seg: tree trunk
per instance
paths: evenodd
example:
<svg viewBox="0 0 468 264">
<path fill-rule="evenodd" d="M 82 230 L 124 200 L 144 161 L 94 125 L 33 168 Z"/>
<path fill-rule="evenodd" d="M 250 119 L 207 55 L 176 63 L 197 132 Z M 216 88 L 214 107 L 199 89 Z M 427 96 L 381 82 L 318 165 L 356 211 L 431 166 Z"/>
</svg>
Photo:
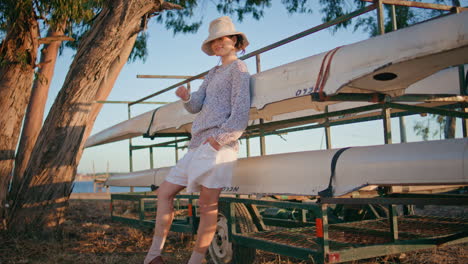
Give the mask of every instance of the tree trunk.
<svg viewBox="0 0 468 264">
<path fill-rule="evenodd" d="M 0 219 L 4 219 L 6 196 L 11 176 L 19 134 L 26 107 L 30 96 L 38 47 L 38 38 L 39 36 L 38 25 L 31 8 L 29 13 L 26 8 L 21 11 L 12 28 L 9 29 L 5 38 L 1 44 L 0 51 L 0 149 Z"/>
<path fill-rule="evenodd" d="M 34 149 L 19 190 L 15 195 L 10 218 L 7 225 L 11 231 L 32 231 L 44 234 L 55 230 L 63 220 L 63 212 L 67 205 L 78 162 L 81 157 L 83 145 L 89 130 L 88 126 L 94 122 L 92 114 L 93 108 L 92 102 L 97 98 L 99 89 L 109 70 L 118 58 L 130 39 L 134 38 L 141 29 L 142 18 L 150 13 L 160 11 L 164 8 L 161 2 L 154 0 L 112 0 L 99 14 L 90 30 L 79 45 L 78 51 L 68 73 L 62 89 L 58 95 L 41 131 Z"/>
<path fill-rule="evenodd" d="M 101 83 L 95 98 L 96 101 L 101 101 L 106 100 L 110 93 L 122 69 L 126 63 L 132 50 L 132 49 L 138 35 L 135 35 L 129 39 L 121 52 L 121 54 L 112 64 L 110 68 L 106 77 Z M 89 120 L 84 134 L 84 138 L 87 139 L 91 132 L 95 121 L 99 113 L 103 106 L 103 104 L 99 103 L 94 103 L 91 109 Z"/>
<path fill-rule="evenodd" d="M 33 148 L 42 126 L 43 117 L 49 89 L 53 76 L 59 48 L 61 44 L 61 41 L 55 41 L 44 45 L 41 51 L 41 57 L 36 78 L 33 85 L 31 95 L 27 109 L 24 122 L 19 145 L 16 153 L 15 164 L 11 188 L 13 190 L 17 189 L 25 171 Z M 55 28 L 49 28 L 47 37 L 63 36 L 64 32 L 64 25 L 60 25 Z"/>
</svg>

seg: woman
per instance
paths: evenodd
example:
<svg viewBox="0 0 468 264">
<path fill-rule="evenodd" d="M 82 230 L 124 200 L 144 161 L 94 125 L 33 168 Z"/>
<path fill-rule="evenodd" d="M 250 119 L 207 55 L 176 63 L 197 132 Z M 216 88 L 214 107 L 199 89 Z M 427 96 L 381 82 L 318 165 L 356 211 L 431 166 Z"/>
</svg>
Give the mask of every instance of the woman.
<svg viewBox="0 0 468 264">
<path fill-rule="evenodd" d="M 177 88 L 176 95 L 182 100 L 187 111 L 198 114 L 192 125 L 192 138 L 188 146 L 189 151 L 171 170 L 158 190 L 158 198 L 156 222 L 152 245 L 145 259 L 144 264 L 159 264 L 164 263 L 161 256 L 162 249 L 173 219 L 173 199 L 185 186 L 188 192 L 200 192 L 199 205 L 200 221 L 195 246 L 188 264 L 198 264 L 202 262 L 216 230 L 219 197 L 222 188 L 230 186 L 231 182 L 233 165 L 237 159 L 238 141 L 246 127 L 249 117 L 250 101 L 249 74 L 245 63 L 237 58 L 237 51 L 244 51 L 249 43 L 245 35 L 241 32 L 237 32 L 230 18 L 225 16 L 211 22 L 209 28 L 209 35 L 202 45 L 202 50 L 210 56 L 219 56 L 223 65 L 211 69 L 199 89 L 191 95 L 184 86 Z"/>
</svg>

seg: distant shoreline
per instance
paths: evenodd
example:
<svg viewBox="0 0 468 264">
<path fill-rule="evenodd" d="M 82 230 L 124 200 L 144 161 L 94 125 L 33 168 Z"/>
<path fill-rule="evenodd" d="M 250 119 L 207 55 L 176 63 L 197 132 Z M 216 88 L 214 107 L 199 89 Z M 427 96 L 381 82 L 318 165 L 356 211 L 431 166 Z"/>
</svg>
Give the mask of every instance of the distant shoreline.
<svg viewBox="0 0 468 264">
<path fill-rule="evenodd" d="M 110 200 L 110 193 L 102 192 L 98 192 L 100 193 L 73 193 L 70 195 L 70 199 L 75 200 Z"/>
<path fill-rule="evenodd" d="M 73 181 L 78 182 L 94 182 L 95 179 L 93 178 L 83 178 L 79 179 L 77 178 Z M 100 179 L 104 179 L 105 181 L 105 178 L 97 178 Z"/>
<path fill-rule="evenodd" d="M 73 188 L 72 193 L 92 193 L 109 192 L 113 193 L 126 192 L 130 192 L 131 187 L 127 186 L 110 186 L 107 188 L 101 185 L 95 187 L 95 183 L 92 178 L 88 181 L 75 181 L 73 185 Z M 135 186 L 134 191 L 140 191 L 142 192 L 151 190 L 152 189 L 148 186 L 149 187 L 136 187 Z"/>
<path fill-rule="evenodd" d="M 83 174 L 77 174 L 74 181 L 77 182 L 92 182 L 96 179 L 104 179 L 104 180 L 109 176 L 107 175 L 112 175 L 109 173 L 104 173 L 100 174 L 93 175 Z"/>
</svg>

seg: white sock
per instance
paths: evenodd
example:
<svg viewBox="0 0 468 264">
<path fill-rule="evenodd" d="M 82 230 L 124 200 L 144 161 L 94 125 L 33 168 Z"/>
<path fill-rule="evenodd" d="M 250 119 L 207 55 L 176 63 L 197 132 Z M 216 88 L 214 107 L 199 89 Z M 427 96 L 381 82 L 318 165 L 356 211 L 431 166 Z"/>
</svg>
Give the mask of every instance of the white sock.
<svg viewBox="0 0 468 264">
<path fill-rule="evenodd" d="M 150 248 L 144 261 L 144 264 L 148 264 L 149 263 L 156 257 L 161 255 L 161 252 L 164 246 L 164 245 L 166 238 L 166 237 L 153 236 L 152 244 Z"/>
<path fill-rule="evenodd" d="M 201 264 L 205 257 L 205 254 L 200 253 L 195 251 L 193 251 L 191 256 L 187 264 Z"/>
</svg>

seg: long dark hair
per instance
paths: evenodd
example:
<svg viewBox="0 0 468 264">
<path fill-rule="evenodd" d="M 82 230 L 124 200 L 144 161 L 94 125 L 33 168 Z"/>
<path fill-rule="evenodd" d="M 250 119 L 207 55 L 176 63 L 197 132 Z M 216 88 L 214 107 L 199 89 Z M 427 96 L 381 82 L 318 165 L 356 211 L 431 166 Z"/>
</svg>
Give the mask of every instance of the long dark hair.
<svg viewBox="0 0 468 264">
<path fill-rule="evenodd" d="M 245 49 L 246 47 L 244 37 L 240 34 L 236 35 L 231 35 L 230 37 L 234 37 L 234 36 L 238 39 L 237 40 L 234 46 L 239 52 L 240 50 L 242 55 L 243 54 L 245 53 Z"/>
</svg>

